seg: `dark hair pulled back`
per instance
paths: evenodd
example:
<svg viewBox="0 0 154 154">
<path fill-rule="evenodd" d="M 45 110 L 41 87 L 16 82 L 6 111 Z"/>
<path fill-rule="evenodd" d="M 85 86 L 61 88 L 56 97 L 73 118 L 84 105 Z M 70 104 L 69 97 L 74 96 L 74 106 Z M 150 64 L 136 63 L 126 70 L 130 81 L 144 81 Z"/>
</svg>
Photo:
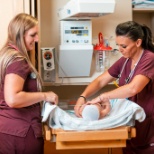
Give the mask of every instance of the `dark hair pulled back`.
<svg viewBox="0 0 154 154">
<path fill-rule="evenodd" d="M 142 48 L 149 50 L 153 52 L 154 52 L 154 45 L 152 41 L 152 33 L 150 29 L 150 28 L 145 25 L 141 25 L 136 22 L 132 21 L 126 21 L 128 22 L 121 23 L 118 25 L 117 26 L 115 32 L 117 37 L 118 36 L 124 36 L 128 37 L 134 41 L 138 41 L 136 40 L 141 39 L 142 41 L 142 45 L 141 43 Z"/>
</svg>

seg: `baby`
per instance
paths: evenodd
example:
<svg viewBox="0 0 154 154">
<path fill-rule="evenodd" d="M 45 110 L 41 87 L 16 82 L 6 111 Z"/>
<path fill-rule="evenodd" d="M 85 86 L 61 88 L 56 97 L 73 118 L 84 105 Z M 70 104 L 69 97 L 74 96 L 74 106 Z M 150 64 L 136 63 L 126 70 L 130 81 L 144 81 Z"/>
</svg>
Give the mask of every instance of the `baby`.
<svg viewBox="0 0 154 154">
<path fill-rule="evenodd" d="M 103 103 L 101 104 L 102 103 L 90 104 L 87 103 L 83 105 L 80 109 L 80 114 L 84 120 L 92 121 L 96 120 L 101 119 L 107 115 L 108 115 L 111 109 L 111 106 L 109 101 Z"/>
</svg>

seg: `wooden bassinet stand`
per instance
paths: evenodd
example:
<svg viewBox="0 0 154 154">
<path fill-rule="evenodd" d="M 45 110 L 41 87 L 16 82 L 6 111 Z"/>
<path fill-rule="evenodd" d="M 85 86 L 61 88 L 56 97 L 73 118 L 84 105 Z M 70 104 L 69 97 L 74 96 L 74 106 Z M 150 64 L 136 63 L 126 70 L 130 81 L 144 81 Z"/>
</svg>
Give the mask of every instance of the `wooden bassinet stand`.
<svg viewBox="0 0 154 154">
<path fill-rule="evenodd" d="M 128 140 L 136 136 L 136 130 L 134 127 L 126 126 L 118 127 L 113 129 L 92 131 L 65 131 L 61 129 L 52 129 L 50 128 L 46 125 L 44 125 L 45 139 L 48 141 L 52 141 L 55 137 L 56 147 L 57 150 L 68 149 L 86 149 L 105 148 L 115 148 L 126 147 L 126 140 Z"/>
</svg>

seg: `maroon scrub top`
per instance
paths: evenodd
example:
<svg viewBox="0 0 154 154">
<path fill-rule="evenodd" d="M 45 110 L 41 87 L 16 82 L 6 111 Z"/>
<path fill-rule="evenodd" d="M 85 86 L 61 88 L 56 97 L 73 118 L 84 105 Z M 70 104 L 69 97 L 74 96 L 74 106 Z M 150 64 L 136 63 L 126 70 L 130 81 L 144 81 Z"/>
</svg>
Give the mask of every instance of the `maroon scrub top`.
<svg viewBox="0 0 154 154">
<path fill-rule="evenodd" d="M 146 114 L 146 118 L 143 123 L 142 121 L 141 123 L 137 121 L 136 121 L 135 125 L 137 134 L 136 133 L 136 138 L 131 139 L 131 143 L 136 147 L 144 146 L 154 143 L 154 53 L 151 52 L 147 50 L 146 49 L 143 53 L 141 58 L 135 69 L 134 73 L 131 79 L 130 78 L 130 82 L 134 76 L 140 74 L 145 76 L 149 78 L 150 80 L 150 82 L 145 86 L 143 90 L 136 95 L 132 97 L 129 98 L 129 100 L 131 100 L 135 102 L 143 108 Z M 110 75 L 116 78 L 117 78 L 121 71 L 125 61 L 126 61 L 126 58 L 122 57 L 108 69 Z M 129 59 L 119 80 L 119 86 L 123 86 L 125 83 L 125 79 L 127 79 L 130 73 L 131 69 L 131 59 Z"/>
<path fill-rule="evenodd" d="M 4 96 L 4 82 L 0 91 L 0 132 L 3 133 L 17 136 L 21 137 L 25 137 L 30 127 L 32 127 L 33 130 L 36 137 L 42 137 L 42 133 L 41 114 L 41 109 L 40 104 L 39 102 L 33 105 L 27 107 L 19 108 L 10 108 L 5 101 Z M 25 81 L 23 88 L 23 91 L 28 92 L 37 92 L 37 84 L 36 79 L 31 78 L 31 70 L 29 66 L 25 60 L 20 60 L 16 61 L 15 61 L 6 68 L 6 74 L 8 74 L 13 73 L 18 75 L 24 79 Z"/>
</svg>

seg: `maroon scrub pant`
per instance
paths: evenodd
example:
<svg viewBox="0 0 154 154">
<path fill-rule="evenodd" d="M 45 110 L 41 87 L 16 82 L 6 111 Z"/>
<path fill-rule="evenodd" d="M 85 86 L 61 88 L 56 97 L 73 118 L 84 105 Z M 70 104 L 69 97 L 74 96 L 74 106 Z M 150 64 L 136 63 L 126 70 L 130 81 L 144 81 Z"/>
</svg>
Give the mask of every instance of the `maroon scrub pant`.
<svg viewBox="0 0 154 154">
<path fill-rule="evenodd" d="M 43 138 L 37 138 L 34 136 L 34 132 L 33 132 L 32 128 L 30 128 L 26 137 L 19 137 L 6 134 L 0 133 L 0 154 L 43 154 L 44 148 L 43 149 L 44 145 L 44 141 Z"/>
<path fill-rule="evenodd" d="M 125 148 L 123 148 L 123 154 L 154 154 L 154 146 L 147 145 L 143 147 L 132 147 L 130 142 L 128 140 L 127 142 L 127 147 Z"/>
</svg>

